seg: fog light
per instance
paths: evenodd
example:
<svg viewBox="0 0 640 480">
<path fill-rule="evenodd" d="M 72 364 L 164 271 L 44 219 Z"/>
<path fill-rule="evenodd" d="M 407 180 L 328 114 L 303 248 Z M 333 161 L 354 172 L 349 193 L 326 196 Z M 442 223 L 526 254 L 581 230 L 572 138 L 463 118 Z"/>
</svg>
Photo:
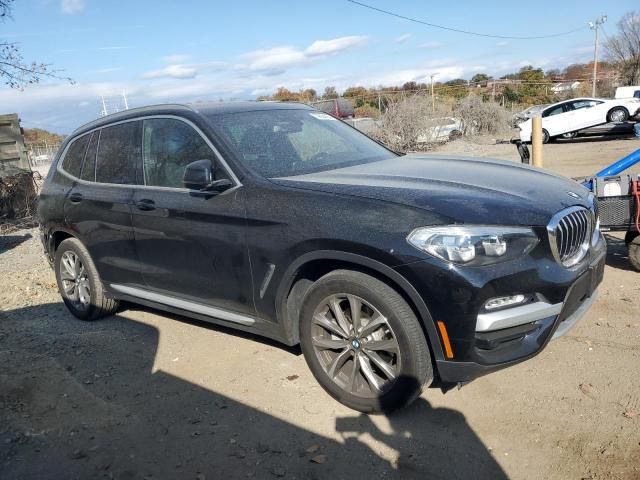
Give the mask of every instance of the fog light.
<svg viewBox="0 0 640 480">
<path fill-rule="evenodd" d="M 509 306 L 520 304 L 524 302 L 526 298 L 525 295 L 519 294 L 510 296 L 498 297 L 488 300 L 485 304 L 484 308 L 487 310 L 492 310 Z"/>
</svg>

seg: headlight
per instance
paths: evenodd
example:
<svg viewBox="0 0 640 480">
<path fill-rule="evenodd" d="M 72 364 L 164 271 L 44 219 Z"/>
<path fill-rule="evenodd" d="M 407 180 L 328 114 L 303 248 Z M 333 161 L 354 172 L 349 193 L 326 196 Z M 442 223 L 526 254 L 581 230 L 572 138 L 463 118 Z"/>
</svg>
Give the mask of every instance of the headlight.
<svg viewBox="0 0 640 480">
<path fill-rule="evenodd" d="M 521 257 L 529 253 L 537 244 L 539 240 L 535 233 L 529 228 L 523 227 L 481 226 L 440 226 L 436 227 L 424 227 L 416 229 L 407 237 L 408 242 L 415 247 L 438 258 L 453 263 L 472 266 L 488 265 Z"/>
</svg>

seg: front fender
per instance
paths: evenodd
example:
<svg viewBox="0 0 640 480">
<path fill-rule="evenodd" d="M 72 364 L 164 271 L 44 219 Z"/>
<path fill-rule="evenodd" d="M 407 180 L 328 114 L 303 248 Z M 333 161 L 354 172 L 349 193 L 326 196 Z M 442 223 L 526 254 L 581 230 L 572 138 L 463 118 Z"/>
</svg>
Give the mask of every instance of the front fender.
<svg viewBox="0 0 640 480">
<path fill-rule="evenodd" d="M 298 257 L 292 262 L 283 275 L 277 290 L 276 299 L 276 314 L 281 323 L 289 344 L 294 344 L 298 342 L 298 318 L 291 318 L 287 311 L 287 299 L 293 285 L 298 278 L 298 274 L 307 264 L 320 260 L 331 262 L 338 262 L 348 269 L 350 265 L 355 270 L 372 271 L 409 299 L 417 313 L 431 347 L 434 356 L 436 360 L 444 359 L 440 342 L 433 319 L 425 303 L 413 286 L 400 274 L 391 267 L 371 258 L 349 252 L 334 250 L 319 250 L 307 253 Z"/>
</svg>

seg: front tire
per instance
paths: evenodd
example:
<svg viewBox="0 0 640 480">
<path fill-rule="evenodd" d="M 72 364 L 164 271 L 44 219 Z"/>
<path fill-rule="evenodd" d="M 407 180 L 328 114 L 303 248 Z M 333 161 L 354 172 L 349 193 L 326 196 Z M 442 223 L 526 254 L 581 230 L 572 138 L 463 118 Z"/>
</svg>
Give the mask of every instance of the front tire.
<svg viewBox="0 0 640 480">
<path fill-rule="evenodd" d="M 72 314 L 82 320 L 89 321 L 115 313 L 120 303 L 116 300 L 107 298 L 97 271 L 89 253 L 81 242 L 74 238 L 68 238 L 60 243 L 56 251 L 54 262 L 55 273 L 59 291 L 65 304 Z"/>
<path fill-rule="evenodd" d="M 549 143 L 550 139 L 551 139 L 549 134 L 547 130 L 543 128 L 542 133 L 542 143 L 545 144 Z"/>
<path fill-rule="evenodd" d="M 607 117 L 607 122 L 622 122 L 626 121 L 629 117 L 629 112 L 623 107 L 615 107 L 608 112 Z"/>
<path fill-rule="evenodd" d="M 389 412 L 409 404 L 419 396 L 423 385 L 433 380 L 433 370 L 428 344 L 419 322 L 410 306 L 393 288 L 378 279 L 362 273 L 345 270 L 337 270 L 324 276 L 312 285 L 302 304 L 300 320 L 300 337 L 303 354 L 313 374 L 322 387 L 335 399 L 349 407 L 362 412 Z"/>
</svg>

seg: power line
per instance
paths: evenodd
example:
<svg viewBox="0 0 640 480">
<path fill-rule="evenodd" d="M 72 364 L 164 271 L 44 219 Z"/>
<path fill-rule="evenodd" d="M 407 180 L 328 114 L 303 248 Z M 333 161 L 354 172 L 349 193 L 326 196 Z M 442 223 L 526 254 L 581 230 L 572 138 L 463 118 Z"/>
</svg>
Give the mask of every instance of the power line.
<svg viewBox="0 0 640 480">
<path fill-rule="evenodd" d="M 512 36 L 489 34 L 464 30 L 440 25 L 421 20 L 385 10 L 354 0 L 346 0 L 347 2 L 388 15 L 416 23 L 444 30 L 471 35 L 490 38 L 518 40 L 528 40 L 553 38 L 570 34 L 586 29 L 586 27 L 582 27 L 572 30 L 549 35 L 537 36 Z"/>
</svg>

